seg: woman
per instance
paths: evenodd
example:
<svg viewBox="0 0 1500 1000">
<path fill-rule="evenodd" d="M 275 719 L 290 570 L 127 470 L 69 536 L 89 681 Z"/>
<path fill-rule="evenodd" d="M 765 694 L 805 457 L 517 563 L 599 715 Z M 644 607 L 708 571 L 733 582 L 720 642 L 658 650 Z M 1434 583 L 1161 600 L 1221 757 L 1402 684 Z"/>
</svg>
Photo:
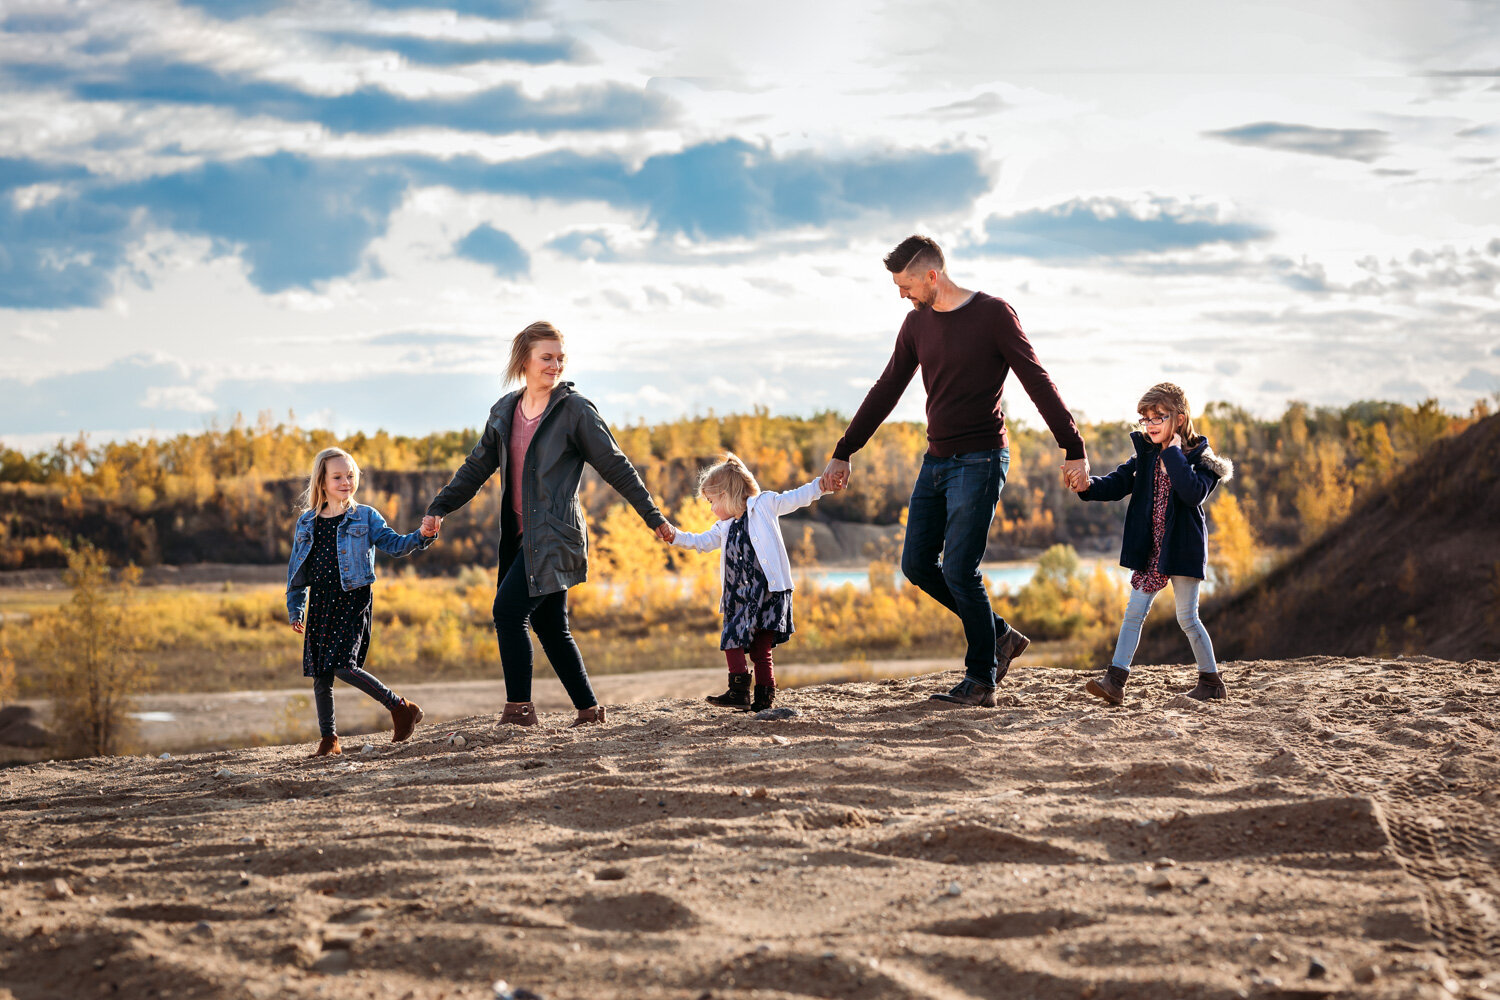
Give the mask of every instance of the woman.
<svg viewBox="0 0 1500 1000">
<path fill-rule="evenodd" d="M 499 553 L 498 587 L 493 612 L 507 693 L 501 724 L 536 725 L 537 719 L 531 696 L 533 653 L 527 630 L 528 620 L 579 714 L 571 726 L 603 722 L 606 714 L 593 693 L 580 652 L 569 632 L 566 591 L 587 576 L 587 538 L 578 492 L 583 463 L 588 462 L 665 541 L 668 523 L 592 403 L 559 378 L 565 363 L 561 333 L 549 322 L 536 322 L 514 337 L 506 381 L 523 381 L 523 388 L 503 396 L 491 409 L 481 439 L 449 483 L 429 505 L 423 531 L 439 529 L 443 517 L 467 503 L 491 475 L 499 472 L 505 485 Z"/>
</svg>

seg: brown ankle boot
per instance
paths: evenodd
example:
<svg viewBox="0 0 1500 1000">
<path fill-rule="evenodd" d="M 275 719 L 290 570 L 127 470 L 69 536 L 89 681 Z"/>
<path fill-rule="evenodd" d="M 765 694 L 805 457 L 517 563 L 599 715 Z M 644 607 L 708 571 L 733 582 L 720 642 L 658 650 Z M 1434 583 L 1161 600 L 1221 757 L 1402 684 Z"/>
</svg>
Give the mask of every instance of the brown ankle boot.
<svg viewBox="0 0 1500 1000">
<path fill-rule="evenodd" d="M 1119 705 L 1123 702 L 1125 686 L 1129 677 L 1129 671 L 1115 666 L 1109 666 L 1103 674 L 1088 681 L 1086 685 L 1087 692 L 1108 702 L 1113 705 Z"/>
<path fill-rule="evenodd" d="M 752 713 L 763 711 L 770 708 L 774 705 L 776 690 L 775 684 L 761 685 L 757 684 L 754 688 L 754 696 L 749 708 Z"/>
<path fill-rule="evenodd" d="M 706 701 L 716 706 L 745 710 L 751 707 L 751 688 L 752 676 L 749 672 L 733 673 L 728 674 L 728 689 L 723 695 L 707 696 Z"/>
<path fill-rule="evenodd" d="M 586 725 L 601 724 L 605 722 L 605 708 L 601 703 L 590 708 L 578 710 L 577 718 L 566 728 L 575 728 Z"/>
<path fill-rule="evenodd" d="M 392 741 L 396 743 L 403 742 L 410 737 L 416 724 L 422 720 L 423 713 L 420 707 L 406 699 L 402 698 L 398 704 L 390 709 L 393 720 L 393 728 Z"/>
<path fill-rule="evenodd" d="M 335 736 L 321 739 L 313 757 L 342 755 L 341 747 L 339 737 Z"/>
<path fill-rule="evenodd" d="M 506 702 L 499 724 L 512 724 L 522 726 L 536 726 L 538 722 L 533 702 Z"/>
<path fill-rule="evenodd" d="M 1200 671 L 1196 687 L 1187 693 L 1187 697 L 1201 701 L 1227 701 L 1227 691 L 1220 672 L 1205 673 Z"/>
</svg>

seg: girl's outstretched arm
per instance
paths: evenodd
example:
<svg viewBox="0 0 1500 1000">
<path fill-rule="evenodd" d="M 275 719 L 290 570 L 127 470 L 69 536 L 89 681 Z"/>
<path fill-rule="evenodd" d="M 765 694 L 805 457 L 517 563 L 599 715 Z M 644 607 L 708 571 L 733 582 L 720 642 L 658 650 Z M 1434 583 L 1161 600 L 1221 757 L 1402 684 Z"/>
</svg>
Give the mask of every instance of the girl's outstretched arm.
<svg viewBox="0 0 1500 1000">
<path fill-rule="evenodd" d="M 1119 466 L 1114 472 L 1102 477 L 1091 477 L 1089 487 L 1077 493 L 1078 498 L 1087 501 L 1115 501 L 1130 495 L 1133 489 L 1137 459 L 1133 455 L 1127 462 Z"/>
<path fill-rule="evenodd" d="M 731 521 L 718 521 L 706 531 L 701 533 L 686 532 L 680 529 L 676 530 L 671 540 L 671 544 L 697 551 L 709 551 L 721 547 Z"/>
<path fill-rule="evenodd" d="M 397 557 L 404 556 L 418 549 L 425 549 L 435 541 L 436 536 L 427 536 L 418 531 L 403 535 L 391 529 L 381 514 L 372 507 L 367 507 L 370 513 L 371 527 L 371 545 L 390 556 Z"/>
<path fill-rule="evenodd" d="M 769 491 L 762 496 L 773 503 L 775 513 L 778 517 L 807 506 L 829 492 L 823 488 L 821 477 L 793 490 L 782 493 Z"/>
</svg>

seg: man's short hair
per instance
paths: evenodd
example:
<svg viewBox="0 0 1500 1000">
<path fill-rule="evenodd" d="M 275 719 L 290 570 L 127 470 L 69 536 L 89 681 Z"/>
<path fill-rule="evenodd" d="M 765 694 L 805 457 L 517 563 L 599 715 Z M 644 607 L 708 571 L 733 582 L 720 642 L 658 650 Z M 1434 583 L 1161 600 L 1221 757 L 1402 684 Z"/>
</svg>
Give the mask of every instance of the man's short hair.
<svg viewBox="0 0 1500 1000">
<path fill-rule="evenodd" d="M 930 237 L 922 235 L 913 235 L 900 242 L 884 259 L 884 264 L 891 273 L 898 274 L 909 269 L 924 270 L 935 270 L 941 272 L 945 270 L 945 262 L 943 253 L 937 242 Z"/>
</svg>

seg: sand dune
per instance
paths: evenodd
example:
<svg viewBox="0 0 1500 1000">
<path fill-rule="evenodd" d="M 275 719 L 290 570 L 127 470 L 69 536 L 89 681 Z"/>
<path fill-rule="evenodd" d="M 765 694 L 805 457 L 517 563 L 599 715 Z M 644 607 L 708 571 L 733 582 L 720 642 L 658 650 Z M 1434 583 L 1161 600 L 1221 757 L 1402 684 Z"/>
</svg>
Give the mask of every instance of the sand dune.
<svg viewBox="0 0 1500 1000">
<path fill-rule="evenodd" d="M 1497 818 L 1496 664 L 1321 658 L 1229 664 L 1233 703 L 1209 708 L 1179 697 L 1188 669 L 1143 668 L 1120 710 L 1085 700 L 1071 674 L 1018 669 L 998 710 L 933 709 L 919 699 L 952 682 L 952 674 L 796 690 L 785 700 L 798 716 L 769 723 L 666 697 L 620 705 L 603 729 L 563 731 L 559 712 L 536 730 L 495 729 L 493 715 L 422 728 L 405 746 L 372 737 L 373 753 L 313 761 L 298 747 L 32 765 L 0 774 L 0 997 L 491 997 L 496 979 L 550 998 L 859 998 L 1500 997 L 1500 822 Z"/>
</svg>

